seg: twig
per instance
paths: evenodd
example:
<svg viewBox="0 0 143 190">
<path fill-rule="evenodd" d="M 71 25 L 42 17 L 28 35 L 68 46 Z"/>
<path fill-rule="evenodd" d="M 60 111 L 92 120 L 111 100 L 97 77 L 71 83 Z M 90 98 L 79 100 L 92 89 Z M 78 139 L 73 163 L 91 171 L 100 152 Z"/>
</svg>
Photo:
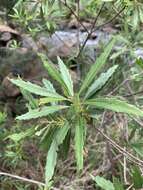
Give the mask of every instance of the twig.
<svg viewBox="0 0 143 190">
<path fill-rule="evenodd" d="M 126 79 L 122 82 L 109 93 L 108 95 L 111 95 L 116 92 L 119 88 L 125 84 L 127 83 L 125 82 L 127 82 L 131 79 Z"/>
<path fill-rule="evenodd" d="M 105 134 L 98 128 L 95 129 L 99 132 L 99 133 L 103 135 L 103 137 L 107 139 L 111 144 L 113 146 L 120 152 L 123 154 L 126 154 L 130 159 L 131 157 L 131 161 L 141 166 L 143 166 L 143 160 L 141 160 L 130 153 L 120 146 L 118 144 Z"/>
<path fill-rule="evenodd" d="M 133 185 L 132 183 L 126 190 L 128 190 L 132 189 Z"/>
<path fill-rule="evenodd" d="M 44 183 L 30 179 L 23 177 L 21 177 L 17 175 L 9 174 L 11 173 L 0 172 L 0 176 L 5 176 L 17 179 L 23 181 L 30 183 L 32 183 L 40 186 L 44 186 L 45 188 L 46 185 Z"/>
<path fill-rule="evenodd" d="M 123 163 L 124 163 L 123 166 L 124 170 L 123 175 L 124 173 L 123 177 L 124 175 L 124 180 L 125 184 L 128 184 L 127 179 L 127 163 L 126 156 L 124 154 Z M 126 151 L 126 147 L 124 147 L 125 152 Z"/>
<path fill-rule="evenodd" d="M 143 93 L 143 90 L 137 92 L 124 95 L 121 96 L 125 97 L 128 97 L 138 95 Z"/>
<path fill-rule="evenodd" d="M 79 53 L 80 49 L 80 38 L 79 40 L 80 36 L 79 25 L 80 24 L 78 20 L 78 24 L 77 35 L 77 55 Z M 77 61 L 77 73 L 80 79 L 81 74 L 80 69 L 80 61 Z M 77 0 L 77 13 L 79 19 L 80 16 L 80 0 Z"/>
<path fill-rule="evenodd" d="M 88 40 L 88 38 L 89 40 L 91 36 L 94 31 L 95 26 L 99 17 L 101 13 L 103 8 L 104 8 L 105 3 L 103 3 L 97 15 L 98 16 L 96 16 L 91 29 L 87 36 L 87 37 L 84 42 L 81 48 L 77 57 L 79 57 L 81 54 Z"/>
<path fill-rule="evenodd" d="M 85 26 L 80 20 L 78 16 L 74 11 L 67 3 L 67 2 L 63 0 L 59 0 L 65 7 L 69 9 L 71 13 L 72 13 L 79 23 L 85 30 L 88 34 L 89 32 L 88 30 Z"/>
<path fill-rule="evenodd" d="M 116 19 L 124 10 L 126 7 L 125 5 L 118 13 L 109 20 L 106 22 L 96 27 L 93 32 L 108 24 L 112 23 L 112 21 Z"/>
</svg>

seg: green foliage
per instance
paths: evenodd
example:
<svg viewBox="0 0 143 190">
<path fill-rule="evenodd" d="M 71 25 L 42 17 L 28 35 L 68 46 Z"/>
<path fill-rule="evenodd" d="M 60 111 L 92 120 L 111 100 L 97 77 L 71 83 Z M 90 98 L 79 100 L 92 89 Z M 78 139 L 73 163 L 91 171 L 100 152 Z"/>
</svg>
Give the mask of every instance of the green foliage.
<svg viewBox="0 0 143 190">
<path fill-rule="evenodd" d="M 104 51 L 91 68 L 88 73 L 80 87 L 78 93 L 74 93 L 73 88 L 73 83 L 71 77 L 67 68 L 64 64 L 62 60 L 58 58 L 59 71 L 42 55 L 40 55 L 44 65 L 51 77 L 55 80 L 60 84 L 63 91 L 63 96 L 56 92 L 58 91 L 48 80 L 43 80 L 44 87 L 28 82 L 26 82 L 21 79 L 10 79 L 12 83 L 29 92 L 37 95 L 41 96 L 40 101 L 40 105 L 35 109 L 31 109 L 25 114 L 17 117 L 17 119 L 22 120 L 26 120 L 30 119 L 39 118 L 45 116 L 51 123 L 38 133 L 40 134 L 48 128 L 45 138 L 47 138 L 48 153 L 45 171 L 45 179 L 47 188 L 51 182 L 57 160 L 57 153 L 59 149 L 59 145 L 63 144 L 67 134 L 70 129 L 75 132 L 70 136 L 75 135 L 74 140 L 75 138 L 75 154 L 77 166 L 78 171 L 83 169 L 84 157 L 84 146 L 86 139 L 86 123 L 88 123 L 90 118 L 92 120 L 90 113 L 96 114 L 96 110 L 100 108 L 104 109 L 108 109 L 117 112 L 122 112 L 131 115 L 139 116 L 143 117 L 143 111 L 135 106 L 131 105 L 126 102 L 113 97 L 109 97 L 101 98 L 96 96 L 97 89 L 100 89 L 106 83 L 117 68 L 116 65 L 110 69 L 105 73 L 100 75 L 99 79 L 97 79 L 97 74 L 105 64 L 114 45 L 116 39 L 112 39 L 109 43 L 105 48 Z M 55 119 L 52 118 L 53 113 L 58 112 L 54 117 L 62 117 L 61 122 L 57 123 Z M 97 178 L 99 183 L 105 183 L 108 187 L 109 182 L 106 183 L 103 179 Z M 86 91 L 94 96 L 93 98 L 84 93 Z M 49 127 L 57 126 L 50 131 Z M 110 183 L 110 190 L 114 188 Z M 96 83 L 92 81 L 96 78 Z M 56 101 L 56 105 L 52 104 Z M 88 99 L 84 100 L 85 96 Z M 37 96 L 38 102 L 39 100 Z M 95 109 L 93 112 L 93 108 Z"/>
<path fill-rule="evenodd" d="M 134 186 L 135 189 L 139 189 L 143 187 L 143 178 L 142 174 L 140 170 L 137 166 L 134 166 L 132 169 L 132 178 Z"/>
<path fill-rule="evenodd" d="M 124 188 L 122 184 L 115 178 L 114 177 L 114 182 L 113 183 L 109 180 L 107 180 L 103 177 L 97 176 L 95 177 L 91 175 L 92 178 L 101 189 L 106 190 L 124 190 Z"/>
<path fill-rule="evenodd" d="M 7 124 L 7 116 L 4 112 L 0 112 L 0 135 L 1 143 L 0 147 L 2 151 L 0 153 L 0 158 L 4 158 L 4 166 L 6 162 L 10 170 L 17 167 L 19 160 L 22 165 L 25 160 L 25 155 L 23 149 L 25 139 L 33 140 L 32 137 L 34 137 L 46 152 L 45 180 L 47 189 L 51 188 L 53 181 L 53 177 L 56 165 L 58 161 L 58 155 L 62 155 L 66 159 L 70 143 L 74 143 L 75 158 L 78 172 L 81 172 L 84 166 L 84 156 L 86 152 L 86 138 L 89 131 L 88 124 L 92 124 L 93 118 L 100 118 L 101 110 L 112 110 L 110 111 L 125 113 L 132 116 L 131 118 L 138 116 L 143 117 L 143 111 L 137 107 L 128 103 L 121 97 L 110 97 L 109 95 L 100 97 L 99 93 L 105 86 L 116 71 L 122 72 L 115 64 L 102 73 L 102 69 L 105 65 L 115 43 L 115 38 L 109 42 L 109 44 L 104 48 L 104 52 L 97 59 L 85 77 L 84 81 L 80 84 L 78 88 L 74 86 L 69 70 L 62 60 L 58 56 L 58 64 L 57 68 L 43 53 L 39 55 L 48 74 L 52 78 L 52 82 L 44 78 L 41 85 L 34 84 L 20 79 L 11 79 L 11 82 L 20 88 L 23 96 L 26 100 L 27 113 L 17 117 L 17 120 L 29 120 L 36 119 L 36 126 L 28 126 L 28 128 L 23 128 L 19 125 L 10 129 L 6 129 L 3 125 Z M 137 82 L 142 82 L 142 73 L 138 68 L 143 68 L 143 62 L 141 58 L 139 60 L 136 50 L 143 45 L 143 37 L 141 29 L 141 25 L 143 22 L 143 4 L 141 0 L 87 0 L 80 0 L 79 13 L 78 8 L 77 1 L 73 0 L 67 0 L 65 1 L 77 16 L 79 16 L 80 23 L 85 20 L 88 22 L 92 18 L 96 17 L 104 2 L 104 7 L 101 12 L 99 21 L 97 21 L 95 28 L 114 17 L 125 5 L 125 9 L 113 20 L 113 25 L 120 28 L 116 37 L 116 42 L 118 39 L 119 48 L 114 48 L 114 52 L 111 57 L 112 65 L 117 57 L 122 59 L 124 63 L 136 61 L 134 68 L 131 64 L 131 74 L 130 78 Z M 59 22 L 65 18 L 73 18 L 71 11 L 59 1 L 53 0 L 43 0 L 39 1 L 25 0 L 0 0 L 0 7 L 5 8 L 12 20 L 19 24 L 20 28 L 35 37 L 36 34 L 42 31 L 51 33 L 52 34 L 58 26 Z M 97 176 L 92 178 L 98 187 L 107 190 L 124 190 L 124 186 L 118 179 L 114 177 L 112 182 L 102 177 Z M 135 124 L 135 128 L 139 131 L 140 135 L 134 138 L 132 132 L 136 134 L 136 130 L 132 130 L 129 144 L 137 156 L 142 157 L 143 151 L 142 130 L 137 129 L 139 125 Z M 136 167 L 131 167 L 132 172 L 129 179 L 134 189 L 143 188 L 143 180 L 140 169 Z M 14 183 L 9 189 L 27 190 L 31 189 L 30 185 L 26 185 Z M 11 40 L 10 47 L 17 48 L 22 45 L 15 40 Z M 37 154 L 33 165 L 37 171 Z M 5 183 L 13 183 L 9 180 L 5 180 Z M 91 161 L 90 165 L 94 162 L 95 158 Z M 118 169 L 117 163 L 115 170 Z M 57 87 L 54 82 L 58 83 Z M 3 154 L 3 146 L 5 150 Z M 121 63 L 119 58 L 119 65 Z M 7 188 L 3 187 L 2 190 Z"/>
<path fill-rule="evenodd" d="M 85 133 L 86 133 L 85 130 L 86 130 L 85 128 L 86 122 L 85 124 L 85 119 L 79 116 L 79 118 L 77 118 L 77 122 L 74 124 L 76 125 L 75 128 L 75 152 L 77 163 L 77 168 L 79 172 L 83 167 L 83 153 L 84 149 Z"/>
<path fill-rule="evenodd" d="M 103 177 L 97 176 L 94 178 L 93 176 L 94 181 L 96 182 L 98 186 L 102 188 L 104 190 L 115 190 L 113 183 L 108 180 L 104 179 Z"/>
<path fill-rule="evenodd" d="M 3 124 L 6 120 L 7 116 L 6 113 L 2 112 L 0 112 L 0 124 Z"/>
<path fill-rule="evenodd" d="M 143 113 L 140 109 L 133 105 L 131 105 L 124 101 L 118 100 L 120 99 L 112 98 L 95 98 L 97 99 L 93 99 L 86 101 L 85 100 L 85 104 L 101 109 L 108 109 L 113 111 L 118 112 L 126 113 L 130 115 L 134 115 L 143 117 Z"/>
<path fill-rule="evenodd" d="M 17 117 L 18 120 L 27 120 L 31 119 L 38 118 L 49 115 L 50 114 L 52 114 L 63 109 L 67 108 L 67 106 L 44 106 L 44 107 L 36 109 L 33 109 L 28 112 L 25 114 Z"/>
<path fill-rule="evenodd" d="M 114 66 L 109 69 L 108 70 L 106 73 L 102 73 L 94 83 L 93 81 L 93 83 L 88 90 L 85 96 L 85 99 L 89 98 L 104 86 L 106 83 L 116 70 L 118 66 L 119 65 L 116 65 Z"/>
<path fill-rule="evenodd" d="M 47 155 L 47 159 L 46 163 L 45 172 L 46 185 L 49 186 L 49 181 L 51 180 L 54 173 L 54 169 L 56 165 L 57 159 L 57 153 L 59 145 L 63 142 L 66 136 L 69 129 L 69 123 L 67 122 L 65 122 L 63 126 L 62 126 L 57 130 L 56 131 L 53 137 L 53 139 L 49 150 Z"/>
<path fill-rule="evenodd" d="M 143 140 L 141 139 L 140 139 L 136 141 L 132 143 L 131 142 L 131 146 L 136 153 L 142 157 L 143 157 Z"/>
<path fill-rule="evenodd" d="M 14 133 L 8 136 L 7 138 L 11 139 L 12 140 L 16 143 L 17 143 L 23 139 L 25 139 L 27 137 L 32 136 L 33 133 L 34 135 L 35 130 L 32 128 L 28 129 L 26 131 L 18 133 Z"/>
<path fill-rule="evenodd" d="M 112 49 L 115 42 L 115 39 L 114 39 L 112 40 L 111 40 L 109 44 L 107 46 L 104 51 L 100 56 L 101 57 L 97 58 L 95 65 L 94 63 L 93 65 L 90 69 L 85 78 L 80 89 L 79 94 L 89 87 L 89 86 L 96 76 L 96 75 L 105 64 L 108 57 L 111 52 Z"/>
</svg>

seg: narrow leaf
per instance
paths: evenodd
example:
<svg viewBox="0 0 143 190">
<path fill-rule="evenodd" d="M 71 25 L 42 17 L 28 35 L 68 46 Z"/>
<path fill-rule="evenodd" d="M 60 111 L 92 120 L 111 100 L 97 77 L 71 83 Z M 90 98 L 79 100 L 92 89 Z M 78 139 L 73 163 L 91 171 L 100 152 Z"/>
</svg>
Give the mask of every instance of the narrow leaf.
<svg viewBox="0 0 143 190">
<path fill-rule="evenodd" d="M 69 128 L 69 124 L 67 123 L 62 127 L 60 127 L 53 138 L 53 140 L 47 155 L 46 163 L 45 172 L 45 177 L 46 185 L 48 186 L 49 183 L 53 176 L 55 167 L 56 166 L 57 158 L 57 153 L 59 145 L 63 142 L 68 132 Z"/>
<path fill-rule="evenodd" d="M 60 84 L 66 95 L 68 95 L 67 88 L 59 72 L 57 68 L 54 67 L 53 63 L 51 63 L 48 59 L 47 61 L 47 57 L 43 54 L 39 54 L 39 55 L 41 58 L 45 68 L 50 76 Z"/>
<path fill-rule="evenodd" d="M 112 39 L 106 47 L 104 51 L 97 59 L 94 65 L 92 66 L 87 74 L 87 75 L 80 89 L 79 94 L 83 92 L 85 89 L 89 87 L 89 86 L 96 76 L 96 75 L 101 69 L 105 64 L 110 53 L 112 49 L 115 42 L 115 39 Z"/>
<path fill-rule="evenodd" d="M 14 133 L 14 134 L 8 136 L 6 139 L 8 138 L 14 140 L 12 141 L 18 142 L 23 139 L 27 137 L 30 137 L 34 134 L 35 130 L 36 129 L 30 128 L 26 130 L 26 131 L 18 133 Z"/>
<path fill-rule="evenodd" d="M 89 88 L 85 96 L 86 99 L 89 98 L 104 86 L 109 79 L 113 74 L 117 68 L 119 66 L 117 65 L 114 66 L 109 69 L 108 70 L 106 73 L 102 73 L 97 80 L 95 80 L 91 86 Z"/>
<path fill-rule="evenodd" d="M 93 179 L 95 179 L 95 181 L 99 187 L 100 187 L 105 190 L 115 190 L 114 186 L 112 182 L 103 178 L 104 177 L 97 176 Z"/>
<path fill-rule="evenodd" d="M 73 82 L 71 78 L 71 76 L 67 68 L 61 59 L 58 57 L 58 63 L 60 70 L 62 78 L 68 90 L 69 94 L 69 95 L 73 96 L 74 92 L 73 94 Z"/>
<path fill-rule="evenodd" d="M 23 96 L 29 103 L 29 105 L 31 109 L 35 109 L 38 108 L 38 103 L 37 99 L 34 98 L 31 93 L 26 90 L 25 90 L 22 88 L 20 88 L 20 90 Z"/>
<path fill-rule="evenodd" d="M 45 79 L 42 80 L 42 81 L 45 86 L 45 88 L 49 91 L 53 93 L 56 93 L 56 91 L 53 85 L 49 80 Z"/>
<path fill-rule="evenodd" d="M 24 89 L 25 90 L 26 90 L 34 94 L 42 96 L 51 97 L 56 99 L 65 100 L 66 98 L 56 93 L 51 92 L 49 91 L 45 88 L 38 85 L 34 84 L 30 82 L 27 82 L 21 79 L 10 79 L 11 82 L 17 86 Z"/>
<path fill-rule="evenodd" d="M 79 172 L 83 167 L 83 152 L 85 137 L 85 122 L 84 118 L 80 117 L 79 117 L 76 124 L 75 135 L 75 152 L 77 164 L 77 168 Z"/>
<path fill-rule="evenodd" d="M 97 99 L 92 99 L 85 102 L 85 104 L 101 109 L 107 109 L 117 112 L 121 112 L 126 113 L 130 115 L 134 115 L 143 117 L 143 111 L 137 107 L 133 105 L 127 103 L 127 102 L 114 98 L 95 98 Z"/>
<path fill-rule="evenodd" d="M 25 114 L 24 114 L 20 116 L 16 117 L 16 119 L 21 120 L 26 120 L 33 119 L 41 117 L 46 116 L 53 113 L 61 110 L 67 108 L 67 106 L 47 106 L 40 108 L 31 110 Z"/>
</svg>

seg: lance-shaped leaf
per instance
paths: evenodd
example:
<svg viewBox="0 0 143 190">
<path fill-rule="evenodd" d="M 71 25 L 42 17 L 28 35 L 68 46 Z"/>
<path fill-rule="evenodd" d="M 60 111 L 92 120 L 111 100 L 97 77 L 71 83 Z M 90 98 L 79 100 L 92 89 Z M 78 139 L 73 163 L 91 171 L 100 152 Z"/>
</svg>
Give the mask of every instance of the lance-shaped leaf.
<svg viewBox="0 0 143 190">
<path fill-rule="evenodd" d="M 45 68 L 50 76 L 59 83 L 64 91 L 65 94 L 68 95 L 67 88 L 63 80 L 61 75 L 56 67 L 54 67 L 53 63 L 50 62 L 44 54 L 39 54 L 39 55 L 41 58 Z"/>
<path fill-rule="evenodd" d="M 105 178 L 98 176 L 94 177 L 92 177 L 95 182 L 96 182 L 98 186 L 104 190 L 115 190 L 113 183 L 110 181 L 105 179 Z"/>
<path fill-rule="evenodd" d="M 24 114 L 20 116 L 16 117 L 16 119 L 21 120 L 26 120 L 33 119 L 41 117 L 46 116 L 55 112 L 59 111 L 68 107 L 69 106 L 64 106 L 58 105 L 60 106 L 47 106 L 40 108 L 31 110 L 25 114 Z"/>
<path fill-rule="evenodd" d="M 77 120 L 77 122 L 75 128 L 75 151 L 77 166 L 78 171 L 80 171 L 83 167 L 83 156 L 85 136 L 86 132 L 85 131 L 85 122 L 84 118 L 80 117 Z"/>
<path fill-rule="evenodd" d="M 134 115 L 143 117 L 143 111 L 137 107 L 126 102 L 115 98 L 95 98 L 97 99 L 92 99 L 85 102 L 85 104 L 101 109 L 108 109 L 113 111 L 118 112 L 126 113 L 130 115 Z"/>
<path fill-rule="evenodd" d="M 49 80 L 45 79 L 42 80 L 42 81 L 44 85 L 47 90 L 53 93 L 56 93 L 56 91 L 53 85 Z"/>
<path fill-rule="evenodd" d="M 49 91 L 45 88 L 38 85 L 32 83 L 28 81 L 28 82 L 25 81 L 21 79 L 10 79 L 11 82 L 17 86 L 32 93 L 37 95 L 44 96 L 51 98 L 51 101 L 54 101 L 55 99 L 62 100 L 66 100 L 66 98 L 56 93 Z"/>
<path fill-rule="evenodd" d="M 35 129 L 33 128 L 29 128 L 25 131 L 23 131 L 19 133 L 13 133 L 13 134 L 8 136 L 7 138 L 6 136 L 6 139 L 9 138 L 14 141 L 17 142 L 18 142 L 23 139 L 27 137 L 31 137 L 35 132 Z"/>
<path fill-rule="evenodd" d="M 56 91 L 53 85 L 49 80 L 45 79 L 42 80 L 42 81 L 44 85 L 47 90 L 53 93 L 56 93 Z M 53 105 L 57 105 L 57 103 L 59 100 L 60 99 L 55 99 L 52 103 L 51 100 L 51 98 L 47 97 L 49 98 L 40 98 L 39 101 L 39 105 L 50 103 L 50 101 L 52 106 Z"/>
<path fill-rule="evenodd" d="M 93 95 L 99 90 L 103 87 L 113 74 L 117 68 L 119 66 L 117 65 L 114 66 L 107 70 L 109 71 L 106 72 L 101 74 L 98 79 L 93 82 L 93 83 L 89 88 L 85 96 L 85 99 L 89 98 Z"/>
<path fill-rule="evenodd" d="M 110 53 L 112 49 L 115 42 L 115 39 L 112 39 L 109 43 L 105 48 L 104 52 L 98 57 L 100 58 L 97 58 L 96 62 L 91 67 L 84 80 L 80 89 L 79 94 L 83 92 L 85 89 L 89 87 L 89 86 L 96 76 L 96 75 L 105 64 Z"/>
<path fill-rule="evenodd" d="M 51 144 L 50 148 L 48 152 L 46 162 L 45 173 L 45 177 L 46 185 L 48 186 L 49 183 L 53 176 L 55 167 L 56 166 L 57 158 L 57 153 L 59 145 L 62 144 L 67 134 L 69 129 L 69 125 L 67 121 L 64 126 L 60 127 L 56 132 L 53 138 L 53 140 Z"/>
<path fill-rule="evenodd" d="M 71 78 L 71 76 L 67 68 L 61 59 L 58 57 L 58 63 L 60 70 L 62 78 L 68 90 L 69 95 L 73 96 L 74 92 L 73 91 L 73 82 Z"/>
<path fill-rule="evenodd" d="M 37 99 L 34 98 L 31 93 L 26 90 L 25 90 L 22 88 L 20 88 L 20 90 L 23 96 L 29 103 L 29 105 L 31 109 L 35 109 L 38 108 L 38 103 Z"/>
</svg>

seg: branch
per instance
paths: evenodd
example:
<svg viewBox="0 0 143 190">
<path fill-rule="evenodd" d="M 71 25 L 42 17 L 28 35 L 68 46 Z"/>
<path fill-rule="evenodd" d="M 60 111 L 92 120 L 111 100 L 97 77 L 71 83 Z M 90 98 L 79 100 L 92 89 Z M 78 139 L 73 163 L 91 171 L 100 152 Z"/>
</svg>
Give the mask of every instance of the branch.
<svg viewBox="0 0 143 190">
<path fill-rule="evenodd" d="M 120 146 L 118 144 L 105 134 L 98 128 L 95 129 L 98 131 L 101 135 L 102 133 L 102 136 L 110 142 L 112 146 L 116 148 L 118 151 L 124 155 L 128 156 L 131 160 L 133 162 L 136 164 L 141 165 L 139 166 L 143 166 L 143 160 L 141 160 L 132 154 L 130 153 Z"/>
<path fill-rule="evenodd" d="M 95 31 L 108 24 L 109 24 L 114 20 L 123 12 L 126 7 L 125 5 L 118 13 L 109 20 L 106 22 L 96 27 L 94 30 Z"/>
<path fill-rule="evenodd" d="M 63 0 L 59 0 L 65 7 L 69 9 L 69 10 L 75 17 L 79 23 L 85 30 L 88 34 L 89 32 L 87 28 L 86 28 L 84 24 L 80 21 L 79 17 L 74 11 L 67 3 L 66 0 L 65 1 Z"/>
<path fill-rule="evenodd" d="M 121 96 L 125 97 L 128 97 L 138 95 L 143 93 L 143 90 L 137 92 L 124 95 Z"/>
<path fill-rule="evenodd" d="M 32 183 L 40 186 L 44 186 L 45 188 L 46 185 L 44 183 L 30 179 L 23 177 L 22 177 L 15 175 L 3 172 L 0 172 L 0 176 L 5 176 L 17 179 L 23 181 L 30 183 Z"/>
<path fill-rule="evenodd" d="M 84 42 L 81 48 L 77 57 L 78 58 L 81 54 L 88 40 L 88 38 L 89 40 L 91 36 L 94 31 L 95 26 L 99 17 L 101 13 L 103 8 L 104 8 L 105 3 L 103 3 L 97 15 L 98 16 L 96 16 L 91 29 L 87 36 L 87 37 Z"/>
</svg>

